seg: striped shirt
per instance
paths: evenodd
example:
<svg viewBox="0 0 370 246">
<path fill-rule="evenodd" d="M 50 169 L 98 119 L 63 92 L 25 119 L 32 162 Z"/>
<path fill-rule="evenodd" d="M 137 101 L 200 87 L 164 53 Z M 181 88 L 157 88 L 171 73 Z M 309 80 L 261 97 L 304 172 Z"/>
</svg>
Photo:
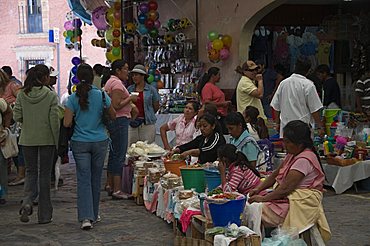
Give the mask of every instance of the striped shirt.
<svg viewBox="0 0 370 246">
<path fill-rule="evenodd" d="M 356 83 L 355 90 L 357 94 L 358 94 L 361 100 L 362 109 L 365 111 L 369 111 L 370 109 L 370 78 L 368 77 L 362 80 L 358 80 Z"/>
<path fill-rule="evenodd" d="M 242 167 L 231 164 L 229 168 L 229 171 L 226 177 L 227 182 L 226 183 L 222 188 L 224 192 L 238 192 L 244 195 L 247 195 L 250 191 L 251 190 L 257 187 L 261 182 L 260 178 L 253 173 L 248 167 Z"/>
<path fill-rule="evenodd" d="M 194 133 L 196 130 L 195 125 L 196 117 L 195 117 L 187 123 L 184 115 L 180 115 L 180 116 L 173 120 L 167 123 L 169 129 L 176 132 L 176 146 L 181 145 L 191 141 L 193 138 Z"/>
</svg>

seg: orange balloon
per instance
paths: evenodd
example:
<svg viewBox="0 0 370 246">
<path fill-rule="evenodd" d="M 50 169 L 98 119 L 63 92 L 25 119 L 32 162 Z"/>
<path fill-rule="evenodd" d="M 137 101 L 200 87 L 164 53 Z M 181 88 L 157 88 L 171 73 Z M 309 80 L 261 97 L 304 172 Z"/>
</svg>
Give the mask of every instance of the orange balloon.
<svg viewBox="0 0 370 246">
<path fill-rule="evenodd" d="M 121 26 L 121 20 L 119 19 L 114 19 L 113 26 L 115 28 L 120 28 Z"/>
<path fill-rule="evenodd" d="M 149 19 L 153 21 L 157 20 L 159 16 L 158 17 L 158 12 L 154 10 L 152 10 L 148 12 L 148 19 Z"/>
<path fill-rule="evenodd" d="M 219 51 L 214 49 L 210 49 L 208 52 L 208 57 L 211 61 L 215 61 L 219 60 Z"/>
<path fill-rule="evenodd" d="M 229 35 L 225 35 L 222 37 L 222 41 L 223 43 L 226 47 L 230 48 L 232 44 L 232 37 Z"/>
</svg>

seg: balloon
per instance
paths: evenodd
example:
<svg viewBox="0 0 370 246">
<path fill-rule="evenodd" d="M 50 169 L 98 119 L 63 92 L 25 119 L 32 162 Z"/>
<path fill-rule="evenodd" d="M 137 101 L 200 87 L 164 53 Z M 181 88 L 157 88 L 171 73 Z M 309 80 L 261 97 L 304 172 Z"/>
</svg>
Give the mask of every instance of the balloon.
<svg viewBox="0 0 370 246">
<path fill-rule="evenodd" d="M 161 75 L 160 74 L 156 74 L 155 73 L 154 78 L 155 81 L 159 81 L 161 79 Z"/>
<path fill-rule="evenodd" d="M 112 49 L 112 52 L 113 56 L 117 56 L 115 57 L 120 56 L 121 52 L 121 48 L 118 48 L 116 47 Z"/>
<path fill-rule="evenodd" d="M 108 42 L 106 43 L 111 43 L 113 39 L 114 35 L 113 37 L 113 29 L 111 28 L 107 30 L 106 29 L 105 36 L 105 40 Z"/>
<path fill-rule="evenodd" d="M 106 52 L 106 54 L 105 54 L 108 61 L 113 62 L 114 58 L 115 58 L 112 53 L 113 52 Z"/>
<path fill-rule="evenodd" d="M 154 23 L 153 20 L 149 19 L 148 18 L 145 22 L 145 25 L 147 29 L 152 29 L 154 27 Z"/>
<path fill-rule="evenodd" d="M 155 69 L 157 68 L 157 64 L 155 63 L 151 63 L 150 66 L 150 68 Z"/>
<path fill-rule="evenodd" d="M 109 25 L 112 25 L 114 20 L 114 8 L 109 8 L 106 13 L 106 20 Z"/>
<path fill-rule="evenodd" d="M 104 30 L 98 30 L 97 33 L 98 37 L 103 38 L 104 38 L 105 32 Z"/>
<path fill-rule="evenodd" d="M 150 37 L 155 38 L 158 36 L 158 29 L 155 29 L 155 28 L 151 30 L 150 31 L 149 33 Z"/>
<path fill-rule="evenodd" d="M 113 27 L 116 28 L 120 28 L 121 26 L 121 20 L 119 19 L 114 19 L 113 23 Z"/>
<path fill-rule="evenodd" d="M 147 16 L 144 14 L 140 14 L 138 17 L 138 22 L 141 24 L 145 24 L 146 19 L 147 21 Z"/>
<path fill-rule="evenodd" d="M 119 47 L 120 45 L 120 40 L 116 39 L 113 39 L 112 44 L 113 47 Z"/>
<path fill-rule="evenodd" d="M 146 2 L 142 3 L 141 3 L 139 7 L 140 12 L 144 14 L 145 14 L 149 11 L 149 7 L 148 3 L 144 3 Z"/>
<path fill-rule="evenodd" d="M 148 74 L 155 74 L 155 72 L 156 70 L 152 68 L 151 67 L 148 71 Z"/>
<path fill-rule="evenodd" d="M 158 19 L 154 21 L 154 27 L 158 29 L 161 27 L 161 23 Z"/>
<path fill-rule="evenodd" d="M 122 10 L 121 9 L 121 3 L 117 1 L 117 2 L 114 3 L 114 9 L 118 11 Z"/>
<path fill-rule="evenodd" d="M 76 85 L 77 84 L 80 82 L 76 76 L 73 76 L 72 79 L 72 83 Z"/>
<path fill-rule="evenodd" d="M 129 34 L 134 35 L 136 30 L 136 26 L 131 22 L 130 22 L 126 23 L 126 24 L 124 29 L 127 34 Z"/>
<path fill-rule="evenodd" d="M 64 31 L 63 34 L 64 37 L 67 37 L 67 31 Z"/>
<path fill-rule="evenodd" d="M 121 19 L 121 11 L 119 10 L 120 11 L 115 11 L 114 14 L 114 18 L 117 19 Z"/>
<path fill-rule="evenodd" d="M 73 21 L 68 21 L 64 23 L 64 27 L 67 31 L 70 30 L 74 29 L 72 22 Z"/>
<path fill-rule="evenodd" d="M 220 59 L 222 60 L 226 60 L 228 59 L 230 55 L 230 51 L 226 48 L 224 48 L 220 50 Z"/>
<path fill-rule="evenodd" d="M 221 40 L 222 40 L 223 44 L 227 47 L 230 48 L 232 43 L 232 37 L 229 35 L 224 35 Z"/>
<path fill-rule="evenodd" d="M 78 66 L 73 66 L 75 67 L 72 67 L 71 71 L 73 75 L 76 75 Z"/>
<path fill-rule="evenodd" d="M 219 58 L 219 51 L 215 50 L 216 49 L 212 49 L 208 51 L 208 58 L 212 61 L 217 61 Z"/>
<path fill-rule="evenodd" d="M 69 38 L 73 37 L 74 34 L 72 30 L 68 30 L 67 33 L 67 37 L 71 37 Z"/>
<path fill-rule="evenodd" d="M 212 41 L 218 38 L 218 33 L 213 31 L 210 31 L 208 34 L 208 38 L 211 42 Z"/>
<path fill-rule="evenodd" d="M 146 25 L 140 24 L 137 29 L 138 33 L 141 35 L 147 34 L 148 32 L 147 28 L 144 26 Z"/>
<path fill-rule="evenodd" d="M 219 51 L 220 50 L 222 49 L 224 45 L 222 41 L 223 40 L 217 39 L 216 39 L 212 41 L 212 48 Z"/>
<path fill-rule="evenodd" d="M 74 19 L 72 23 L 75 28 L 80 28 L 82 25 L 82 21 L 79 19 Z"/>
<path fill-rule="evenodd" d="M 152 10 L 148 12 L 148 15 L 147 13 L 148 19 L 149 19 L 153 21 L 157 20 L 159 17 L 159 15 L 157 11 L 153 10 Z"/>
<path fill-rule="evenodd" d="M 117 37 L 116 38 L 121 36 L 121 33 L 119 29 L 114 29 L 112 33 L 113 37 Z"/>
<path fill-rule="evenodd" d="M 149 1 L 148 4 L 149 10 L 154 10 L 154 11 L 158 9 L 158 5 L 156 1 Z"/>
<path fill-rule="evenodd" d="M 65 43 L 68 44 L 72 43 L 71 42 L 71 41 L 70 37 L 66 37 L 65 39 Z"/>
<path fill-rule="evenodd" d="M 101 39 L 101 41 L 100 39 L 98 43 L 100 47 L 105 48 L 106 46 L 106 40 L 105 39 Z"/>
<path fill-rule="evenodd" d="M 79 27 L 78 29 L 75 29 L 75 33 L 73 33 L 77 36 L 81 36 L 82 35 L 82 31 Z"/>
<path fill-rule="evenodd" d="M 73 93 L 75 92 L 77 88 L 76 89 L 76 85 L 72 85 L 71 90 L 72 94 Z"/>
<path fill-rule="evenodd" d="M 212 43 L 213 42 L 209 41 L 207 43 L 207 51 L 212 49 Z"/>
<path fill-rule="evenodd" d="M 147 79 L 148 84 L 149 83 L 152 83 L 154 80 L 154 76 L 151 74 L 150 74 Z"/>
<path fill-rule="evenodd" d="M 78 65 L 82 62 L 81 61 L 79 57 L 73 57 L 71 61 L 73 65 L 77 66 Z"/>
</svg>

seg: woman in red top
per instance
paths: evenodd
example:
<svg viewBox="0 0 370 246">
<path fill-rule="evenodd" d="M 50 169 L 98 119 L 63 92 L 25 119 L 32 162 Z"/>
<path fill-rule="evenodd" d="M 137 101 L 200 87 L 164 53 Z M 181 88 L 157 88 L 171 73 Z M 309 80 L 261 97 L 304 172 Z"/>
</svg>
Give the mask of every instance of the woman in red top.
<svg viewBox="0 0 370 246">
<path fill-rule="evenodd" d="M 208 103 L 212 103 L 216 105 L 219 117 L 220 117 L 219 121 L 221 125 L 224 134 L 227 134 L 227 130 L 223 119 L 227 114 L 228 108 L 231 104 L 231 101 L 225 101 L 225 94 L 221 90 L 216 84 L 220 81 L 220 69 L 216 67 L 209 68 L 207 73 L 204 74 L 201 81 L 199 85 L 198 92 L 201 98 L 202 104 Z"/>
<path fill-rule="evenodd" d="M 224 192 L 238 192 L 242 194 L 247 195 L 251 190 L 256 188 L 261 182 L 259 173 L 250 163 L 247 158 L 242 152 L 238 151 L 234 145 L 230 144 L 222 145 L 218 150 L 218 157 L 220 161 L 218 166 L 221 176 L 221 186 Z M 226 175 L 226 168 L 228 168 L 228 172 Z"/>
</svg>

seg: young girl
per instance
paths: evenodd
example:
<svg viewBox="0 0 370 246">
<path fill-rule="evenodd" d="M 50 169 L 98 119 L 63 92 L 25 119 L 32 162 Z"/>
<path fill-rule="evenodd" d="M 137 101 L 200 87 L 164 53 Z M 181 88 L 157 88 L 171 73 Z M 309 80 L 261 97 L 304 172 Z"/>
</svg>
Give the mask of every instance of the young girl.
<svg viewBox="0 0 370 246">
<path fill-rule="evenodd" d="M 247 195 L 249 191 L 257 187 L 261 182 L 259 173 L 251 164 L 243 153 L 237 150 L 235 146 L 231 144 L 227 144 L 220 147 L 217 152 L 218 152 L 219 163 L 218 167 L 221 175 L 221 186 L 224 192 L 238 192 L 242 194 Z M 226 175 L 226 168 L 228 169 L 228 173 Z"/>
<path fill-rule="evenodd" d="M 257 140 L 263 139 L 267 139 L 269 138 L 268 131 L 267 127 L 263 118 L 259 117 L 260 114 L 258 109 L 255 107 L 251 106 L 247 106 L 245 110 L 244 111 L 244 116 L 246 123 L 247 121 L 247 126 L 248 130 L 252 137 L 253 137 Z"/>
<path fill-rule="evenodd" d="M 212 115 L 207 113 L 199 118 L 199 123 L 200 127 L 201 135 L 196 137 L 195 139 L 185 144 L 179 146 L 172 150 L 170 154 L 181 153 L 181 156 L 185 157 L 189 156 L 194 156 L 199 157 L 198 163 L 203 164 L 209 162 L 213 162 L 217 160 L 217 149 L 226 142 L 222 134 L 221 128 L 218 124 L 217 119 Z"/>
</svg>

